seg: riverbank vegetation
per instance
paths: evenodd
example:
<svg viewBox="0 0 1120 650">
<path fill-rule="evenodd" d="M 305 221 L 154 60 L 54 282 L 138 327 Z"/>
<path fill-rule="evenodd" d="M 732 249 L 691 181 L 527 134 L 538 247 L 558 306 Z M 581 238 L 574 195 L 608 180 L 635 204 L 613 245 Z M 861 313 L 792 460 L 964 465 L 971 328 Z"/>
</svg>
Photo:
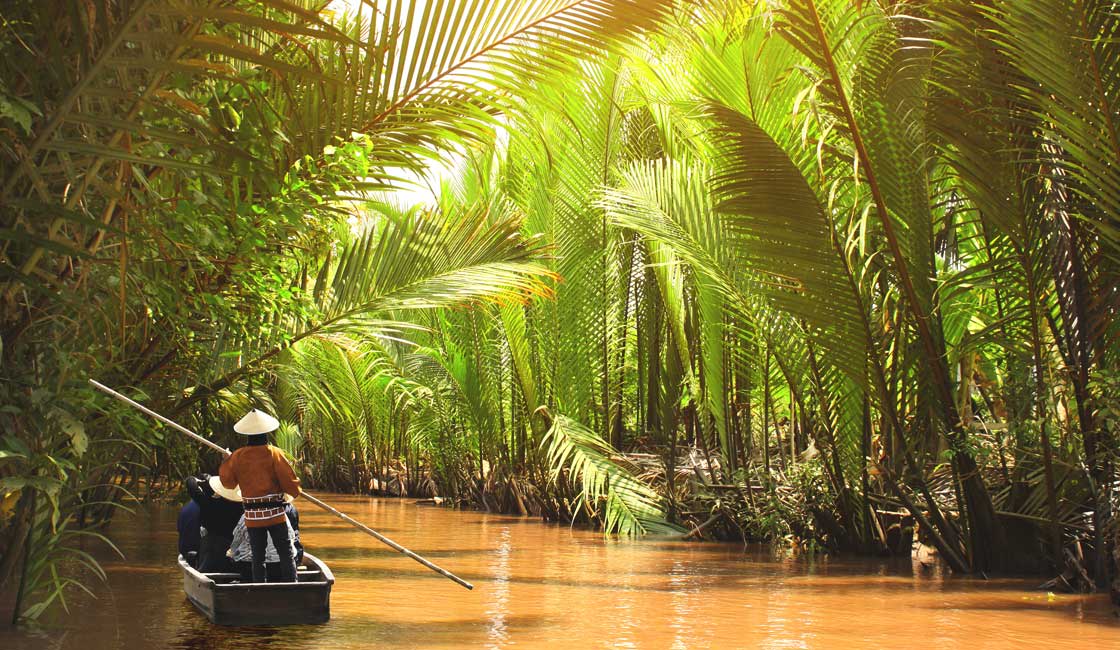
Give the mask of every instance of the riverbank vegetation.
<svg viewBox="0 0 1120 650">
<path fill-rule="evenodd" d="M 86 389 L 91 375 L 230 445 L 230 424 L 252 403 L 267 406 L 284 422 L 278 436 L 310 486 L 447 499 L 460 505 L 599 525 L 608 532 L 776 541 L 843 552 L 909 554 L 915 536 L 959 573 L 1038 572 L 1071 589 L 1106 589 L 1115 574 L 1117 393 L 1115 323 L 1120 181 L 1114 3 L 1069 0 L 853 2 L 847 0 L 498 2 L 356 3 L 105 1 L 13 4 L 3 15 L 0 105 L 3 192 L 2 401 L 0 576 L 18 615 L 32 617 L 65 594 L 81 562 L 98 571 L 87 544 L 124 502 L 217 461 Z M 400 190 L 427 177 L 430 201 Z"/>
</svg>

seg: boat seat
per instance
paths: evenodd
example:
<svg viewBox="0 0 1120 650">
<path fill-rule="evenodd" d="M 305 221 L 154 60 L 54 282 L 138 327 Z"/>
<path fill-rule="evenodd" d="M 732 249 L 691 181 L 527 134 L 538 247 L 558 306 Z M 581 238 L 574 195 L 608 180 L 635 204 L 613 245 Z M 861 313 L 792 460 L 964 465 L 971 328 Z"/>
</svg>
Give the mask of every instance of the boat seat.
<svg viewBox="0 0 1120 650">
<path fill-rule="evenodd" d="M 221 573 L 210 573 L 204 574 L 209 578 L 218 584 L 225 584 L 242 579 L 240 573 L 226 572 Z M 321 571 L 317 570 L 302 569 L 297 571 L 297 582 L 314 582 L 323 580 L 323 575 Z"/>
<path fill-rule="evenodd" d="M 221 582 L 239 578 L 241 574 L 233 572 L 222 572 L 218 573 L 205 573 L 204 575 L 216 582 Z"/>
</svg>

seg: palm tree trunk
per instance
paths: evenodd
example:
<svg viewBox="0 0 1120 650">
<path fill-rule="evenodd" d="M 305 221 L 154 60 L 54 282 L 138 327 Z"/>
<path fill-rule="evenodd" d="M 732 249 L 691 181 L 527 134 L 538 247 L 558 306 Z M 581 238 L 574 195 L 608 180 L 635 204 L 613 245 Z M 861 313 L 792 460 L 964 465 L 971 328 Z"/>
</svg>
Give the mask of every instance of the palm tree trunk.
<svg viewBox="0 0 1120 650">
<path fill-rule="evenodd" d="M 819 45 L 824 67 L 847 126 L 883 232 L 901 291 L 913 318 L 938 398 L 942 423 L 950 445 L 955 449 L 954 456 L 962 475 L 963 488 L 970 518 L 972 569 L 981 572 L 1003 567 L 1004 561 L 998 550 L 1005 547 L 1004 532 L 974 459 L 965 452 L 964 437 L 956 407 L 946 359 L 946 350 L 937 313 L 928 313 L 916 289 L 877 175 L 877 167 L 869 154 L 839 70 L 833 57 L 833 50 L 814 0 L 807 0 L 808 16 L 813 23 L 810 27 Z"/>
<path fill-rule="evenodd" d="M 770 486 L 771 468 L 769 450 L 769 432 L 771 408 L 770 391 L 770 363 L 771 353 L 769 343 L 767 343 L 763 371 L 763 417 L 761 443 L 763 454 L 766 486 Z"/>
<path fill-rule="evenodd" d="M 1055 211 L 1056 242 L 1055 283 L 1061 317 L 1061 327 L 1066 343 L 1066 348 L 1073 364 L 1069 374 L 1077 407 L 1078 423 L 1083 444 L 1086 463 L 1097 500 L 1093 512 L 1094 534 L 1094 553 L 1091 563 L 1095 582 L 1101 590 L 1108 586 L 1111 575 L 1117 571 L 1117 567 L 1110 565 L 1110 542 L 1105 535 L 1112 518 L 1111 506 L 1112 470 L 1106 449 L 1113 448 L 1106 429 L 1098 429 L 1091 405 L 1090 384 L 1090 370 L 1094 361 L 1093 320 L 1090 315 L 1088 292 L 1093 283 L 1086 271 L 1082 251 L 1084 246 L 1078 227 L 1069 214 L 1063 211 Z"/>
</svg>

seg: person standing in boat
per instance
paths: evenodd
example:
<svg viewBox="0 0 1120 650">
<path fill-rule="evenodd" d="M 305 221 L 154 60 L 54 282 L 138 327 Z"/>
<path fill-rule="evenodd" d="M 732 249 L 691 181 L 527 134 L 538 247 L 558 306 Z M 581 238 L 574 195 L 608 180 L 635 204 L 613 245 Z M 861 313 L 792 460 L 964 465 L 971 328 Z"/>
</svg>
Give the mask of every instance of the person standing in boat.
<svg viewBox="0 0 1120 650">
<path fill-rule="evenodd" d="M 254 408 L 233 426 L 237 433 L 248 436 L 246 445 L 236 450 L 221 466 L 219 472 L 221 484 L 230 489 L 240 487 L 252 557 L 252 575 L 254 582 L 267 582 L 265 561 L 267 543 L 270 538 L 278 555 L 282 581 L 296 582 L 296 567 L 285 509 L 285 493 L 295 499 L 300 493 L 300 483 L 282 451 L 268 444 L 267 434 L 279 428 L 279 423 L 273 416 Z"/>
<path fill-rule="evenodd" d="M 234 570 L 240 574 L 243 581 L 247 582 L 252 579 L 251 567 L 252 561 L 251 547 L 247 528 L 243 516 L 234 529 L 232 542 L 227 553 L 227 559 L 232 563 Z M 298 570 L 298 566 L 302 560 L 304 552 L 300 539 L 298 513 L 293 504 L 289 503 L 286 506 L 286 513 L 289 526 L 289 537 L 292 542 L 292 550 Z M 276 580 L 280 580 L 279 561 L 278 554 L 273 543 L 269 541 L 266 547 L 265 565 L 267 578 Z"/>
</svg>

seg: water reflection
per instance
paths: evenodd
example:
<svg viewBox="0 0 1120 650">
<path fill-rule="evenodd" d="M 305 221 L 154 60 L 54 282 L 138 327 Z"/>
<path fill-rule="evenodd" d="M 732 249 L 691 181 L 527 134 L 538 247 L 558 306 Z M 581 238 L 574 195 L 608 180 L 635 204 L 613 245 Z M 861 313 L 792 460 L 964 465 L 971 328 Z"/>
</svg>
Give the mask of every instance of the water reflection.
<svg viewBox="0 0 1120 650">
<path fill-rule="evenodd" d="M 491 603 L 486 612 L 490 619 L 490 626 L 488 632 L 488 648 L 496 649 L 504 648 L 508 639 L 508 634 L 506 628 L 506 617 L 508 612 L 511 541 L 511 535 L 509 527 L 503 527 L 499 534 L 499 541 L 491 567 L 491 572 L 493 576 L 493 583 L 488 597 Z"/>
<path fill-rule="evenodd" d="M 700 617 L 696 616 L 696 610 L 693 603 L 693 594 L 697 593 L 698 588 L 693 585 L 693 578 L 689 571 L 689 565 L 678 560 L 673 562 L 669 572 L 669 583 L 671 587 L 670 603 L 672 614 L 670 626 L 673 633 L 672 646 L 673 650 L 685 650 L 693 646 L 696 633 L 702 632 L 704 628 L 696 624 Z"/>
<path fill-rule="evenodd" d="M 70 617 L 58 617 L 39 632 L 0 630 L 0 648 L 101 650 L 105 648 L 380 648 L 688 648 L 836 648 L 890 646 L 917 640 L 922 647 L 1006 648 L 1045 644 L 1048 648 L 1120 647 L 1120 626 L 1102 597 L 1059 596 L 1052 600 L 1034 589 L 1035 581 L 954 579 L 912 566 L 908 560 L 890 562 L 779 557 L 766 548 L 656 540 L 607 542 L 599 534 L 515 518 L 449 511 L 395 500 L 331 497 L 333 503 L 477 585 L 471 593 L 323 514 L 305 508 L 302 517 L 304 544 L 331 565 L 337 579 L 332 599 L 332 619 L 327 625 L 268 629 L 231 629 L 212 626 L 186 602 L 172 557 L 175 549 L 174 508 L 155 508 L 118 522 L 114 535 L 128 559 L 108 561 L 109 583 L 98 588 L 99 600 L 76 599 Z"/>
</svg>

